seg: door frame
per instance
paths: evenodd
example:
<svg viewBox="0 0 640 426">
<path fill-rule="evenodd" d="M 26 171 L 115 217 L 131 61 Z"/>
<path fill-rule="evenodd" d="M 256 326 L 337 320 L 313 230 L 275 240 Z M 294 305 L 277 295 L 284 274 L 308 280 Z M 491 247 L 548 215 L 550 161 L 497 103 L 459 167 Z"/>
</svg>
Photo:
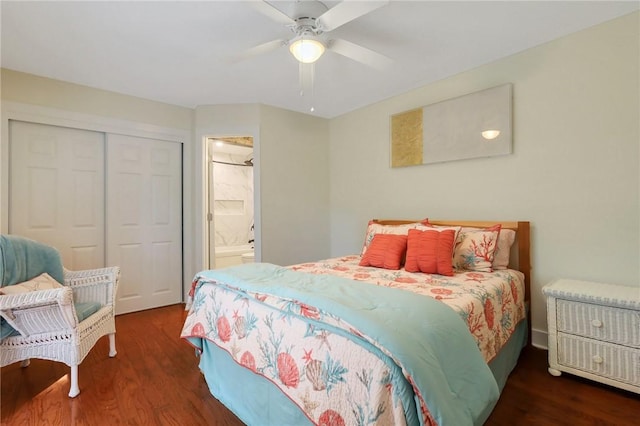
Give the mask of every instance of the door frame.
<svg viewBox="0 0 640 426">
<path fill-rule="evenodd" d="M 258 173 L 258 158 L 256 154 L 256 146 L 255 137 L 250 134 L 240 134 L 226 135 L 216 134 L 215 136 L 211 135 L 204 138 L 205 151 L 204 160 L 204 187 L 205 199 L 204 204 L 206 211 L 205 210 L 204 224 L 205 268 L 212 269 L 216 268 L 215 261 L 215 249 L 211 250 L 215 245 L 215 224 L 213 202 L 214 202 L 213 183 L 213 156 L 214 150 L 213 145 L 208 142 L 212 139 L 221 139 L 239 137 L 251 137 L 253 144 L 251 147 L 254 164 L 252 176 L 253 180 L 252 185 L 253 194 L 254 250 L 254 258 L 257 263 L 259 258 L 257 254 L 259 243 L 259 233 L 256 218 L 259 208 L 256 203 L 259 198 L 256 189 L 256 176 Z"/>
<path fill-rule="evenodd" d="M 10 101 L 2 101 L 1 105 L 0 166 L 0 232 L 4 233 L 8 232 L 9 183 L 9 121 L 14 120 L 109 133 L 155 139 L 161 139 L 182 144 L 182 207 L 183 211 L 182 256 L 183 272 L 182 297 L 185 302 L 191 281 L 196 271 L 193 270 L 192 262 L 187 260 L 193 258 L 193 222 L 191 217 L 188 213 L 192 204 L 192 188 L 190 176 L 187 172 L 192 164 L 192 142 L 190 130 L 172 128 L 114 118 Z"/>
</svg>

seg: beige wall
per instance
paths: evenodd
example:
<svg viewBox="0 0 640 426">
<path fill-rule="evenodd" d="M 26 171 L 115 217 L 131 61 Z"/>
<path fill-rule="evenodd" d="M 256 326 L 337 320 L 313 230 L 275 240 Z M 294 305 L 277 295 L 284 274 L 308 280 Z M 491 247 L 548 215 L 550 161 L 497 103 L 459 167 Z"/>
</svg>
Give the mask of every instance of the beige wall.
<svg viewBox="0 0 640 426">
<path fill-rule="evenodd" d="M 254 175 L 256 242 L 256 258 L 265 262 L 286 265 L 329 257 L 329 188 L 328 165 L 328 120 L 277 108 L 255 104 L 215 105 L 197 107 L 195 115 L 196 143 L 193 179 L 194 191 L 197 195 L 191 213 L 199 216 L 193 217 L 196 227 L 200 226 L 205 210 L 204 203 L 204 174 L 203 163 L 205 138 L 213 136 L 254 136 Z M 204 227 L 196 229 L 196 244 L 205 254 L 204 239 Z M 204 256 L 194 266 L 196 271 L 205 265 Z"/>
<path fill-rule="evenodd" d="M 261 106 L 260 138 L 260 152 L 261 218 L 263 261 L 285 265 L 320 259 L 329 257 L 330 234 L 329 217 L 329 191 L 328 138 L 329 124 L 328 120 L 269 106 Z"/>
<path fill-rule="evenodd" d="M 639 56 L 640 48 L 639 13 L 634 13 L 387 100 L 331 120 L 330 126 L 331 226 L 331 252 L 334 256 L 357 252 L 361 246 L 367 221 L 371 218 L 423 218 L 528 220 L 532 223 L 533 303 L 533 325 L 535 338 L 545 345 L 546 311 L 541 289 L 544 284 L 556 278 L 565 277 L 638 286 L 640 293 L 639 130 Z M 513 117 L 514 133 L 513 155 L 393 169 L 389 167 L 389 115 L 508 82 L 514 83 Z"/>
<path fill-rule="evenodd" d="M 3 101 L 8 101 L 61 109 L 99 116 L 125 120 L 138 123 L 146 123 L 167 128 L 191 130 L 193 109 L 171 105 L 66 82 L 14 71 L 2 68 L 0 72 L 1 89 L 0 93 Z"/>
</svg>

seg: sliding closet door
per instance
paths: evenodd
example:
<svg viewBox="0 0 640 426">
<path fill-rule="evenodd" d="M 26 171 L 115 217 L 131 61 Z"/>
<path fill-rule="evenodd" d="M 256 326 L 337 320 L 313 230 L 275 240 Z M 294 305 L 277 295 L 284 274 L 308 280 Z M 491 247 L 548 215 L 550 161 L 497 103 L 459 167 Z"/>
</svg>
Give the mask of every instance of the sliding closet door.
<svg viewBox="0 0 640 426">
<path fill-rule="evenodd" d="M 56 247 L 61 253 L 65 267 L 74 271 L 117 265 L 121 267 L 121 278 L 116 310 L 119 314 L 181 302 L 182 289 L 182 219 L 181 144 L 171 142 L 16 121 L 10 121 L 9 141 L 9 232 L 41 241 Z"/>
<path fill-rule="evenodd" d="M 107 263 L 121 266 L 121 279 L 117 299 L 117 313 L 124 313 L 181 302 L 182 274 L 181 148 L 179 143 L 136 137 L 108 134 L 107 139 Z"/>
<path fill-rule="evenodd" d="M 56 247 L 61 253 L 65 267 L 72 270 L 97 268 L 105 266 L 104 237 L 104 133 L 11 120 L 9 124 L 10 177 L 9 182 L 9 232 L 43 242 Z"/>
</svg>

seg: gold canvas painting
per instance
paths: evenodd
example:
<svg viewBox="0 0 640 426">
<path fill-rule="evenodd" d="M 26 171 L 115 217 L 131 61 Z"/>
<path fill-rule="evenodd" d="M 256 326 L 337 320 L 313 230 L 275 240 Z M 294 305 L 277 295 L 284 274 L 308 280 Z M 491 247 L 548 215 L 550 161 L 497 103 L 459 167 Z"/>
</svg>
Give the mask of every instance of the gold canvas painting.
<svg viewBox="0 0 640 426">
<path fill-rule="evenodd" d="M 512 84 L 508 83 L 503 85 L 476 92 L 391 116 L 391 167 L 399 167 L 484 157 L 512 154 Z"/>
<path fill-rule="evenodd" d="M 422 109 L 417 109 L 392 116 L 391 121 L 391 127 L 392 131 L 391 138 L 392 154 L 391 152 L 392 163 L 392 167 L 397 167 L 422 164 L 423 152 L 423 113 Z"/>
</svg>

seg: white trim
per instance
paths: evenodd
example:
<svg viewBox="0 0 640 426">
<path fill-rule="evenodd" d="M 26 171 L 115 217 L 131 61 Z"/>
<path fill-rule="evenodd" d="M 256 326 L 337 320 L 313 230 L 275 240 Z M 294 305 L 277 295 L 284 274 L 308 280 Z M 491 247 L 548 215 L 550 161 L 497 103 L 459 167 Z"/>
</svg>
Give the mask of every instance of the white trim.
<svg viewBox="0 0 640 426">
<path fill-rule="evenodd" d="M 254 164 L 253 168 L 254 190 L 254 250 L 256 262 L 259 262 L 262 257 L 261 246 L 261 206 L 260 165 L 260 149 L 259 126 L 243 125 L 230 126 L 218 126 L 197 128 L 195 132 L 194 158 L 193 169 L 194 177 L 193 192 L 200 195 L 194 198 L 191 208 L 195 216 L 193 223 L 193 241 L 194 251 L 191 266 L 195 272 L 205 269 L 209 258 L 209 249 L 206 236 L 207 224 L 207 167 L 207 139 L 238 136 L 249 136 L 253 138 L 253 148 Z"/>
<path fill-rule="evenodd" d="M 96 131 L 100 132 L 171 141 L 182 144 L 182 154 L 183 242 L 183 294 L 189 291 L 189 287 L 193 276 L 193 271 L 190 267 L 192 263 L 186 261 L 193 258 L 193 223 L 191 214 L 192 196 L 192 177 L 189 173 L 192 162 L 192 129 L 181 129 L 165 127 L 144 123 L 42 106 L 8 101 L 1 101 L 0 168 L 0 232 L 8 232 L 9 167 L 9 121 L 14 120 Z"/>
<path fill-rule="evenodd" d="M 543 330 L 536 329 L 532 329 L 532 335 L 531 344 L 535 347 L 541 349 L 548 350 L 548 335 L 547 331 Z"/>
<path fill-rule="evenodd" d="M 163 127 L 151 124 L 135 122 L 121 119 L 77 112 L 42 106 L 6 101 L 2 101 L 2 114 L 3 126 L 10 119 L 88 130 L 142 137 L 174 141 L 183 143 L 190 139 L 190 131 L 188 130 Z"/>
</svg>

